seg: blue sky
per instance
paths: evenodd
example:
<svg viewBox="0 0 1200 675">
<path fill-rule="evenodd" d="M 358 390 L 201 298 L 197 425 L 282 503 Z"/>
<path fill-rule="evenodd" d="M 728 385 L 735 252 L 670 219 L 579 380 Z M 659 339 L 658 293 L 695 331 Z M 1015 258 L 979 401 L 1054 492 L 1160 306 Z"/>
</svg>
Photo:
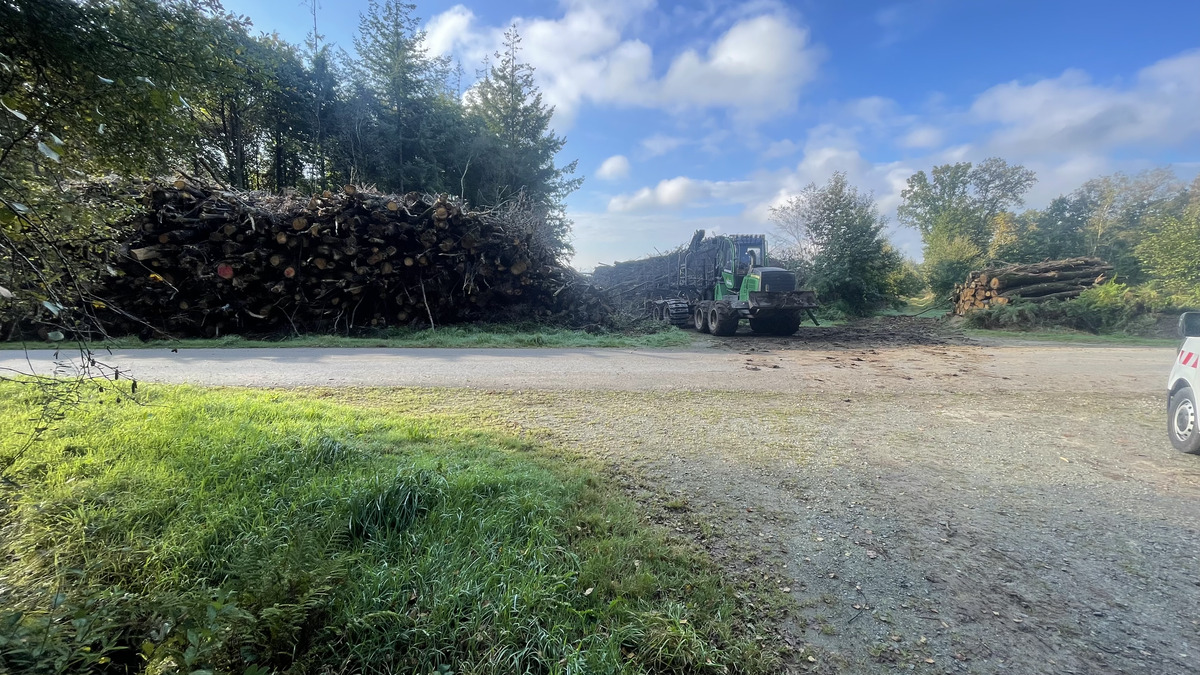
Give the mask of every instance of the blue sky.
<svg viewBox="0 0 1200 675">
<path fill-rule="evenodd" d="M 576 267 L 583 268 L 673 248 L 698 228 L 728 232 L 770 232 L 767 210 L 811 182 L 823 183 L 836 170 L 846 171 L 852 183 L 874 192 L 885 214 L 893 214 L 907 176 L 937 164 L 999 156 L 1035 169 L 1040 181 L 1028 196 L 1034 208 L 1098 175 L 1170 165 L 1187 180 L 1200 169 L 1200 1 L 1021 0 L 793 1 L 520 0 L 512 2 L 416 2 L 431 51 L 455 56 L 471 74 L 498 45 L 503 28 L 516 21 L 523 35 L 525 59 L 535 66 L 545 98 L 556 106 L 555 128 L 569 140 L 559 160 L 578 160 L 585 186 L 567 202 L 575 225 Z M 300 42 L 312 24 L 307 8 L 295 0 L 226 0 L 226 8 L 251 17 L 257 29 Z M 349 51 L 366 0 L 321 5 L 318 16 L 321 33 Z M 908 255 L 919 257 L 920 241 L 914 232 L 894 226 L 890 236 Z"/>
</svg>

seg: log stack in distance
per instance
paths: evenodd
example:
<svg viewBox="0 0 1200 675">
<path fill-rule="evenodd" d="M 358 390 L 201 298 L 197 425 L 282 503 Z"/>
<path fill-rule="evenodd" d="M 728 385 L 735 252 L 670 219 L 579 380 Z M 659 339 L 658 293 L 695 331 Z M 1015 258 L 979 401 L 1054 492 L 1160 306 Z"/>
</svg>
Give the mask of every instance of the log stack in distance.
<svg viewBox="0 0 1200 675">
<path fill-rule="evenodd" d="M 1029 264 L 999 266 L 969 273 L 965 282 L 955 287 L 952 298 L 954 314 L 961 316 L 971 311 L 1019 301 L 1039 302 L 1070 299 L 1078 296 L 1084 291 L 1108 280 L 1113 270 L 1112 266 L 1097 258 L 1080 257 Z"/>
<path fill-rule="evenodd" d="M 560 263 L 540 242 L 536 218 L 505 219 L 504 213 L 476 213 L 446 196 L 376 194 L 353 186 L 311 197 L 232 192 L 182 180 L 149 186 L 144 196 L 144 211 L 132 218 L 135 236 L 120 247 L 120 264 L 99 293 L 115 309 L 104 316 L 110 334 L 145 334 L 148 329 L 176 337 L 351 331 L 358 329 L 413 325 L 428 326 L 480 320 L 533 320 L 580 326 L 604 323 L 610 308 L 581 275 Z"/>
</svg>

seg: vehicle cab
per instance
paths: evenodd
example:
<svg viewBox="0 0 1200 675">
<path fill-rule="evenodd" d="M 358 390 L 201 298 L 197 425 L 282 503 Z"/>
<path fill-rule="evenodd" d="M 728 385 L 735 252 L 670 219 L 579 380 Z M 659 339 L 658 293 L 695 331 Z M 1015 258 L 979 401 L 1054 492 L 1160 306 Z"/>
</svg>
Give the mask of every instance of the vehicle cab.
<svg viewBox="0 0 1200 675">
<path fill-rule="evenodd" d="M 1197 402 L 1197 394 L 1200 390 L 1200 312 L 1190 312 L 1182 315 L 1179 324 L 1179 335 L 1184 340 L 1176 358 L 1168 380 L 1168 435 L 1174 447 L 1184 452 L 1200 455 L 1200 424 L 1197 419 L 1200 406 Z"/>
</svg>

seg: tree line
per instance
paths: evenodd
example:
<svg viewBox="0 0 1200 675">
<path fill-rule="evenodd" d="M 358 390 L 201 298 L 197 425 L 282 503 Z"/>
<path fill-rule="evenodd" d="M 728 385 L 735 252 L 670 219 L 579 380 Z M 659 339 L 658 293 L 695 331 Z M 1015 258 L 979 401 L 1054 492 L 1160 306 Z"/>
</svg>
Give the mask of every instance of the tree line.
<svg viewBox="0 0 1200 675">
<path fill-rule="evenodd" d="M 520 60 L 520 37 L 514 28 L 506 32 L 504 46 L 465 93 L 462 67 L 428 52 L 414 5 L 394 0 L 372 0 L 361 17 L 353 54 L 323 39 L 313 6 L 314 28 L 303 45 L 292 44 L 276 35 L 254 34 L 247 19 L 228 13 L 214 0 L 11 0 L 0 4 L 0 171 L 4 201 L 31 207 L 37 192 L 58 181 L 95 175 L 150 176 L 181 169 L 201 178 L 237 189 L 318 192 L 348 183 L 372 185 L 386 192 L 451 193 L 485 209 L 513 198 L 520 192 L 544 207 L 564 253 L 569 247 L 563 199 L 580 185 L 573 162 L 561 166 L 555 161 L 566 140 L 549 129 L 553 108 L 543 103 L 530 66 Z M 8 209 L 7 224 L 21 216 Z"/>
<path fill-rule="evenodd" d="M 1023 209 L 1025 196 L 1038 180 L 1033 170 L 993 157 L 979 163 L 959 162 L 917 172 L 908 179 L 897 214 L 901 224 L 919 231 L 923 244 L 923 262 L 918 266 L 904 259 L 888 242 L 885 231 L 886 221 L 872 196 L 850 185 L 844 173 L 837 173 L 824 185 L 811 184 L 785 203 L 771 210 L 771 219 L 789 246 L 787 262 L 809 276 L 809 282 L 829 301 L 856 315 L 890 304 L 895 304 L 925 288 L 944 298 L 970 271 L 1006 263 L 1025 263 L 1082 256 L 1098 257 L 1114 265 L 1116 280 L 1125 285 L 1139 285 L 1169 293 L 1196 293 L 1200 286 L 1200 176 L 1188 185 L 1168 169 L 1155 169 L 1132 175 L 1118 173 L 1089 180 L 1073 192 L 1058 196 L 1042 209 Z"/>
</svg>

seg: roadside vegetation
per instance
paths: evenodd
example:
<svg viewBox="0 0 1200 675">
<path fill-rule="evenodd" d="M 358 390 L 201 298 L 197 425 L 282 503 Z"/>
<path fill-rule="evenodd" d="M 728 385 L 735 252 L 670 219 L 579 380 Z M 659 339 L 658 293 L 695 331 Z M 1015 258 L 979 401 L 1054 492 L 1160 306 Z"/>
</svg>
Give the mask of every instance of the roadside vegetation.
<svg viewBox="0 0 1200 675">
<path fill-rule="evenodd" d="M 945 303 L 954 285 L 963 283 L 969 272 L 995 266 L 1080 257 L 1101 258 L 1115 269 L 1103 284 L 1072 300 L 1017 299 L 1008 305 L 970 312 L 966 324 L 975 329 L 1028 330 L 1072 330 L 1095 334 L 1164 335 L 1164 327 L 1181 311 L 1200 308 L 1200 177 L 1188 184 L 1167 168 L 1132 175 L 1116 174 L 1091 179 L 1074 191 L 1055 198 L 1043 209 L 1023 209 L 1025 196 L 1038 180 L 1033 171 L 995 157 L 977 163 L 959 162 L 917 172 L 908 179 L 897 213 L 900 224 L 920 232 L 924 259 L 919 265 L 903 258 L 883 237 L 884 221 L 871 194 L 861 192 L 837 172 L 826 185 L 812 184 L 770 213 L 781 242 L 772 258 L 802 275 L 804 284 L 817 290 L 827 316 L 906 313 L 905 299 L 925 292 L 938 303 Z"/>
<path fill-rule="evenodd" d="M 294 394 L 148 387 L 137 404 L 105 398 L 74 409 L 36 444 L 25 446 L 26 420 L 39 412 L 36 389 L 3 382 L 0 387 L 0 452 L 6 465 L 0 536 L 0 671 L 34 673 L 89 672 L 350 672 L 491 673 L 532 672 L 764 672 L 774 664 L 746 631 L 735 596 L 705 559 L 645 524 L 628 501 L 584 466 L 450 416 L 384 414 Z"/>
<path fill-rule="evenodd" d="M 978 329 L 1022 331 L 1066 330 L 1098 335 L 1117 335 L 1170 338 L 1174 337 L 1177 317 L 1181 312 L 1200 309 L 1200 286 L 1185 292 L 1173 292 L 1155 284 L 1132 286 L 1115 281 L 1082 292 L 1078 298 L 1066 301 L 1053 300 L 1040 303 L 1017 303 L 969 312 L 965 318 L 965 326 Z"/>
<path fill-rule="evenodd" d="M 687 346 L 696 338 L 695 334 L 673 327 L 646 322 L 620 331 L 601 330 L 593 332 L 532 324 L 464 325 L 442 327 L 435 330 L 407 328 L 390 329 L 368 337 L 351 337 L 335 335 L 309 335 L 275 338 L 247 338 L 232 336 L 210 339 L 155 340 L 145 341 L 134 338 L 120 338 L 89 344 L 95 353 L 111 349 L 262 348 L 298 347 L 361 348 L 666 348 Z M 3 349 L 56 348 L 61 343 L 28 342 L 0 344 Z"/>
</svg>

